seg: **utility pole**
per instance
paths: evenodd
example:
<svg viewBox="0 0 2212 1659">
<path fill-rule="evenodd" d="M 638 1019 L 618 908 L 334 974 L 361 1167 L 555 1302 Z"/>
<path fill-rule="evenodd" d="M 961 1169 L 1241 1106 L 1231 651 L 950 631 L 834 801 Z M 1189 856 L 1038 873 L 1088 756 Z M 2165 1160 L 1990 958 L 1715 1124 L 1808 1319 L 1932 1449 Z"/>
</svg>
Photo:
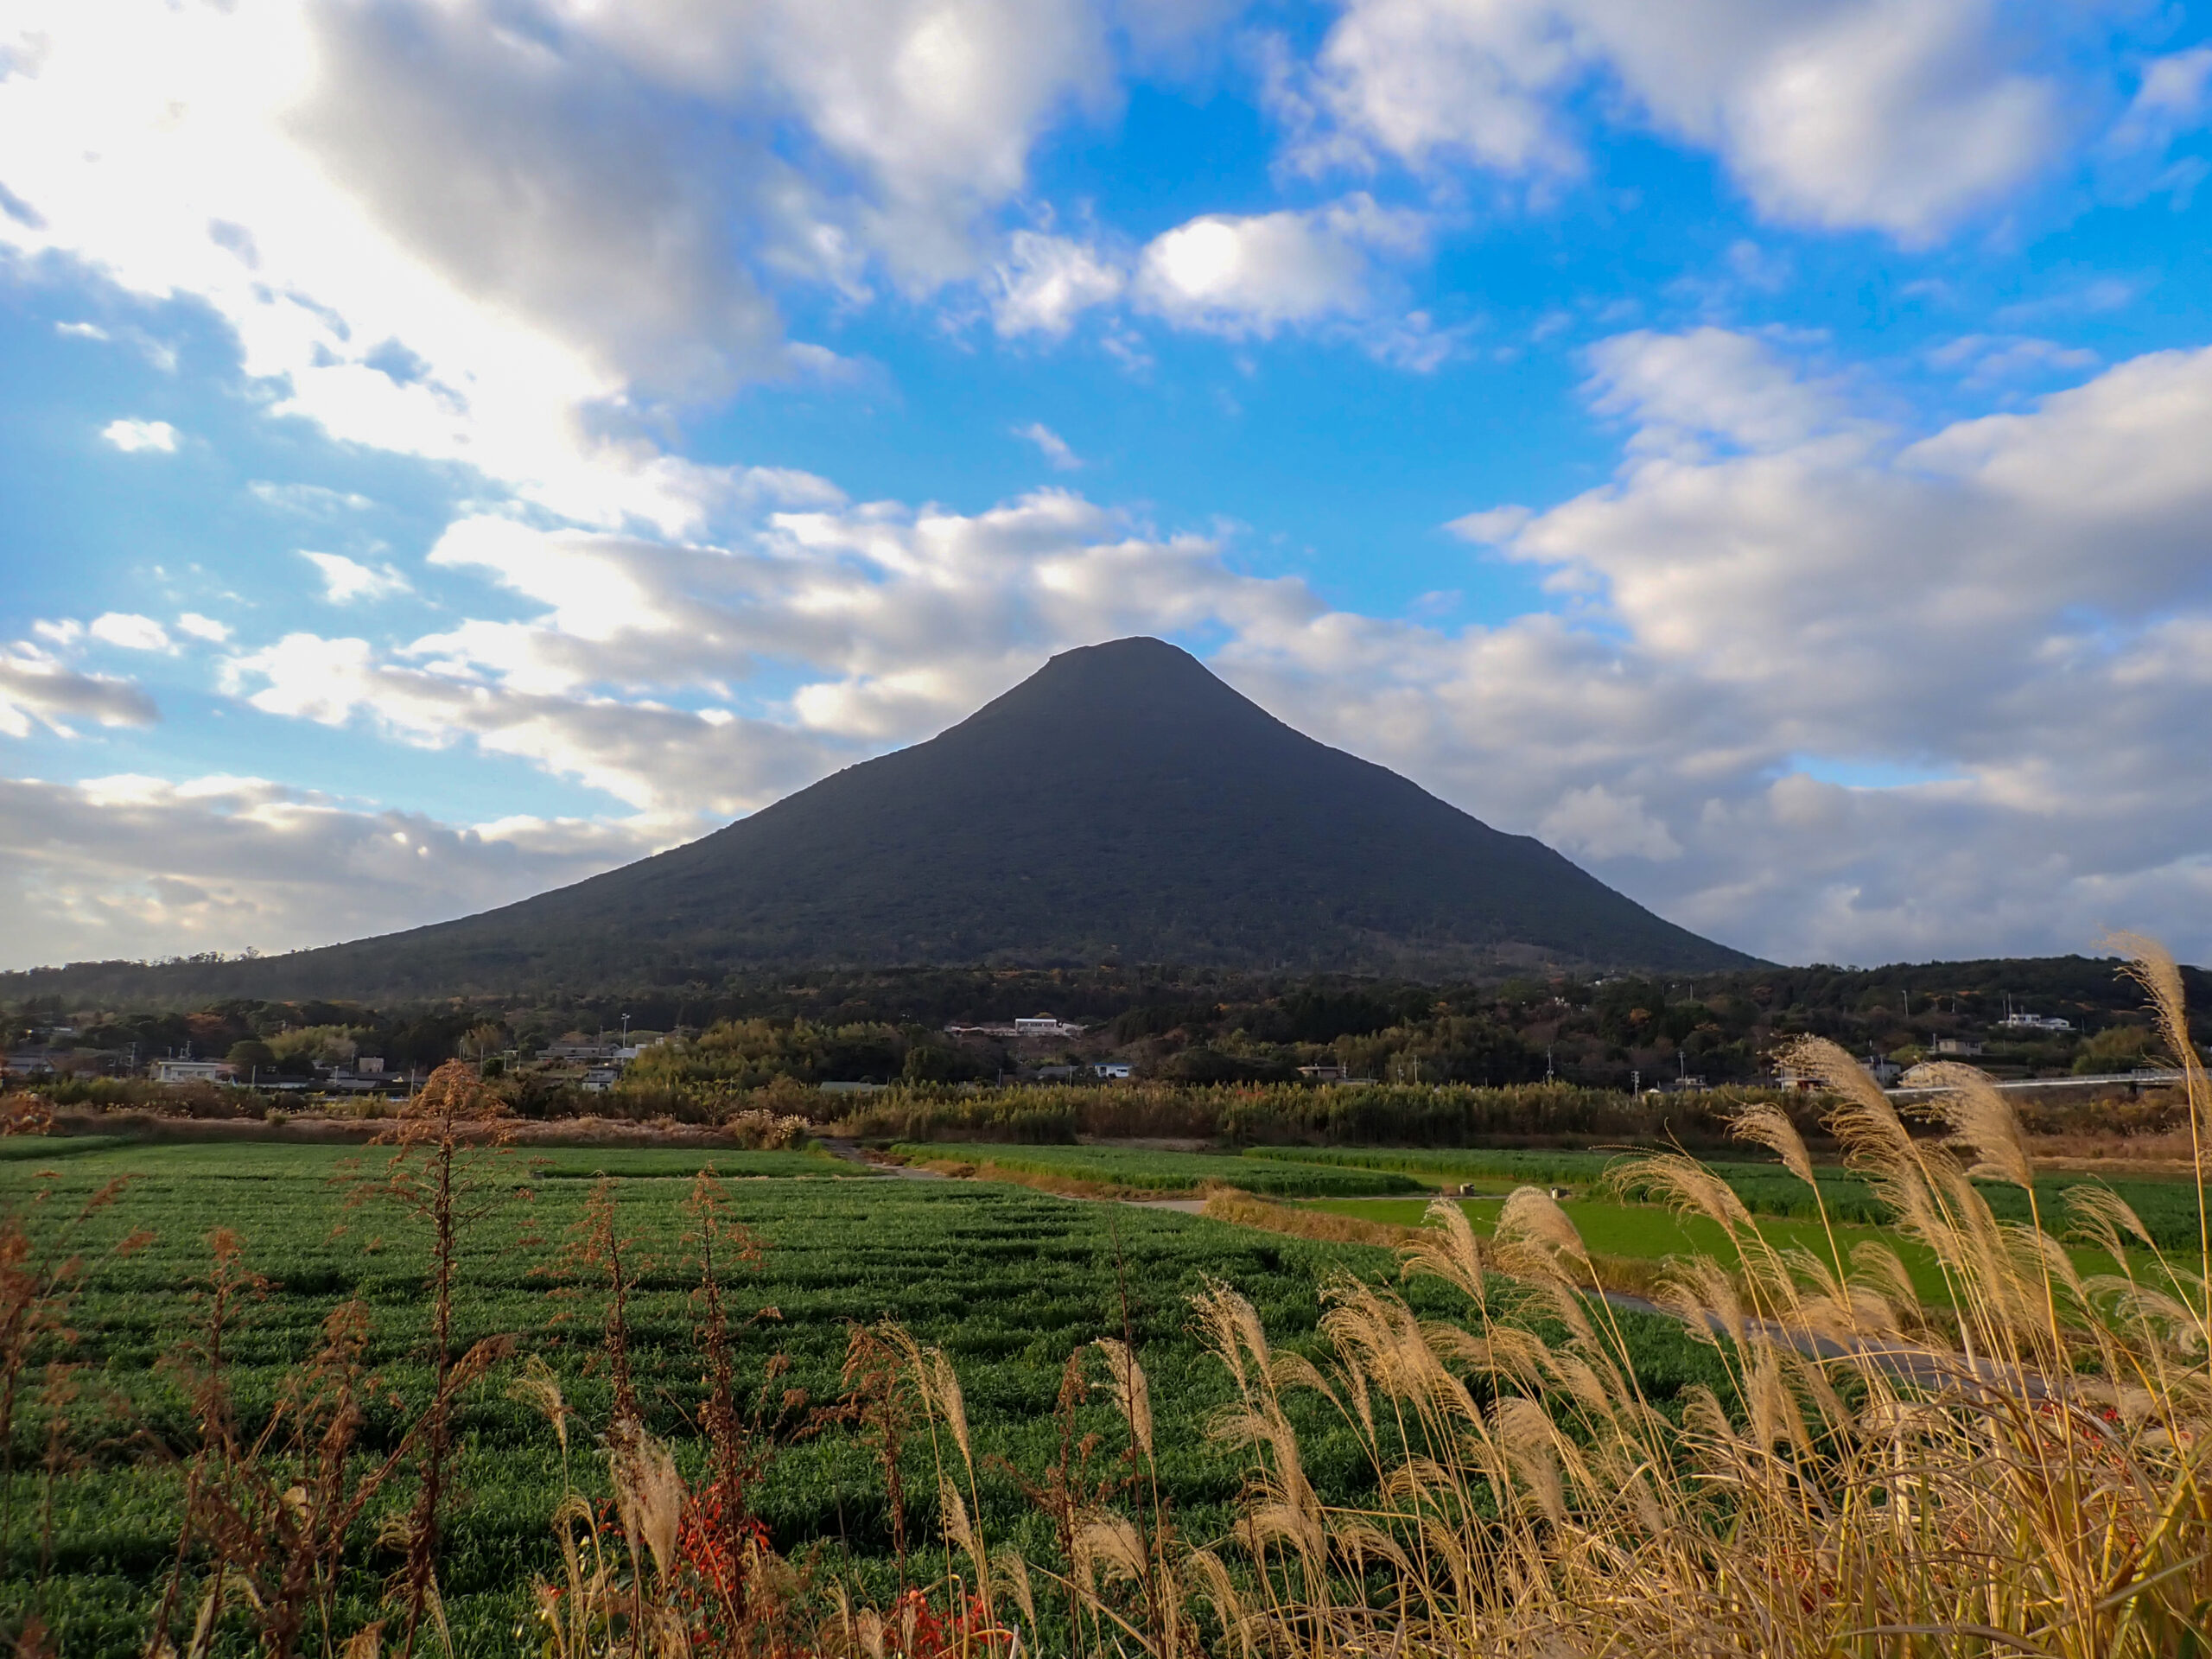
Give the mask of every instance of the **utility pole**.
<svg viewBox="0 0 2212 1659">
<path fill-rule="evenodd" d="M 1547 1045 L 1547 1071 L 1545 1082 L 1548 1084 L 1554 1082 L 1554 1077 L 1552 1046 Z"/>
</svg>

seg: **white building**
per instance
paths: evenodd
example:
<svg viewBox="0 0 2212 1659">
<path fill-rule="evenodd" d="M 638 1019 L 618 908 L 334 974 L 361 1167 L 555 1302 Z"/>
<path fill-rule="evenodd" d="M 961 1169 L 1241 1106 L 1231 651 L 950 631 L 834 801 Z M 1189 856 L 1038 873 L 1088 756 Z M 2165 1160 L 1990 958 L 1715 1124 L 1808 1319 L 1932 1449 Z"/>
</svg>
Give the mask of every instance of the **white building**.
<svg viewBox="0 0 2212 1659">
<path fill-rule="evenodd" d="M 1017 1037 L 1072 1037 L 1081 1033 L 1083 1027 L 1078 1024 L 1062 1020 L 1047 1014 L 1032 1017 L 1017 1017 L 1014 1022 L 1014 1034 Z"/>
<path fill-rule="evenodd" d="M 225 1061 L 166 1058 L 152 1061 L 150 1074 L 156 1083 L 171 1084 L 230 1081 L 234 1075 L 234 1069 Z"/>
</svg>

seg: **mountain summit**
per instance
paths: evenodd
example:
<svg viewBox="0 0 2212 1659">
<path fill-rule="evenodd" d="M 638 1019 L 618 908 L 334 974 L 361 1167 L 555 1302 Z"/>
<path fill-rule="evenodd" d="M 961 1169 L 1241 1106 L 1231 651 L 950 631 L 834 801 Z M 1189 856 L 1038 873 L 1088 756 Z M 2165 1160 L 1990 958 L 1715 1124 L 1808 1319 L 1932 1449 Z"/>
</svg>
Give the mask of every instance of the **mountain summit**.
<svg viewBox="0 0 2212 1659">
<path fill-rule="evenodd" d="M 1751 959 L 1663 921 L 1532 838 L 1501 834 L 1391 772 L 1305 737 L 1226 685 L 1183 650 L 1141 637 L 1070 652 L 936 739 L 848 768 L 700 840 L 560 890 L 465 919 L 252 963 L 250 975 L 274 995 L 359 995 L 702 977 L 754 966 L 1175 962 L 1295 969 L 1371 969 L 1422 975 L 1516 964 L 1696 970 L 1745 965 Z"/>
</svg>

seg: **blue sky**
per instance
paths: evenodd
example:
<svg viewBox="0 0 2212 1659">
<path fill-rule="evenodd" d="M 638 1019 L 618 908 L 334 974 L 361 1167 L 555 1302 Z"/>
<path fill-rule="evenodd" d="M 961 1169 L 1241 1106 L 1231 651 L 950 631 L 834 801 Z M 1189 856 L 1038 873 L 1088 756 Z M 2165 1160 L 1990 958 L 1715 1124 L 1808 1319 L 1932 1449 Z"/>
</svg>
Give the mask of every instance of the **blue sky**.
<svg viewBox="0 0 2212 1659">
<path fill-rule="evenodd" d="M 1141 631 L 1179 639 L 1283 718 L 1566 853 L 1675 920 L 1775 959 L 1856 961 L 2086 949 L 2118 926 L 2212 954 L 2204 696 L 2212 680 L 2212 20 L 2192 7 L 1883 0 L 1354 0 L 1332 7 L 1141 0 L 463 0 L 216 4 L 22 0 L 0 37 L 0 878 L 13 901 L 3 964 L 308 944 L 462 914 L 688 838 L 851 761 L 931 734 L 1068 646 Z"/>
</svg>

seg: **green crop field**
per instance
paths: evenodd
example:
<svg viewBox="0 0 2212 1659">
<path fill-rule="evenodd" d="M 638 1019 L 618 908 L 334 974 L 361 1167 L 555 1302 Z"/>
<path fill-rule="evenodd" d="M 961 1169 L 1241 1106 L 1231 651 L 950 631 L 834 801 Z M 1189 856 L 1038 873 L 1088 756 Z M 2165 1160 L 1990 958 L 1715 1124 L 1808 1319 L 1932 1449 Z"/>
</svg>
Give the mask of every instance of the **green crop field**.
<svg viewBox="0 0 2212 1659">
<path fill-rule="evenodd" d="M 893 1151 L 907 1159 L 977 1165 L 992 1164 L 1012 1173 L 1064 1176 L 1101 1185 L 1166 1193 L 1195 1192 L 1209 1185 L 1231 1185 L 1269 1197 L 1329 1197 L 1418 1192 L 1422 1184 L 1412 1176 L 1395 1171 L 1332 1166 L 1319 1163 L 1274 1162 L 1262 1159 L 1086 1145 L 1054 1146 L 924 1142 L 897 1144 Z"/>
<path fill-rule="evenodd" d="M 1620 1186 L 1623 1160 L 1637 1154 L 1608 1150 L 1491 1148 L 1430 1149 L 1268 1147 L 1245 1154 L 1266 1161 L 1402 1173 L 1436 1186 L 1484 1181 L 1591 1186 L 1609 1177 Z M 2035 1185 L 2046 1226 L 2063 1230 L 2063 1193 L 2087 1182 L 2107 1185 L 2133 1209 L 2160 1249 L 2194 1252 L 2198 1243 L 2198 1204 L 2194 1182 L 2177 1179 L 2121 1178 L 2106 1180 L 2077 1173 L 2039 1176 Z M 1817 1221 L 1819 1208 L 1806 1185 L 1775 1163 L 1701 1160 L 1706 1168 L 1722 1178 L 1755 1214 Z M 1840 1168 L 1815 1169 L 1830 1218 L 1840 1223 L 1879 1228 L 1891 1217 L 1868 1181 Z M 2010 1185 L 1987 1180 L 1978 1185 L 1999 1219 L 2026 1223 L 2031 1213 L 2026 1193 Z"/>
<path fill-rule="evenodd" d="M 238 1409 L 248 1433 L 264 1419 L 334 1306 L 358 1297 L 374 1322 L 369 1360 L 393 1395 L 371 1411 L 369 1449 L 385 1447 L 425 1393 L 426 1248 L 416 1225 L 381 1202 L 349 1206 L 346 1167 L 378 1167 L 383 1154 L 320 1147 L 176 1145 L 95 1148 L 49 1141 L 47 1155 L 0 1165 L 0 1205 L 35 1205 L 35 1239 L 55 1243 L 58 1219 L 119 1174 L 131 1184 L 67 1243 L 92 1263 L 71 1316 L 76 1395 L 59 1430 L 34 1399 L 17 1413 L 0 1626 L 37 1606 L 65 1655 L 137 1656 L 175 1543 L 193 1414 L 174 1359 L 201 1317 L 212 1230 L 235 1230 L 248 1268 L 270 1281 L 226 1343 Z M 1312 1349 L 1325 1275 L 1341 1268 L 1394 1278 L 1388 1252 L 1312 1243 L 1122 1205 L 1068 1203 L 1005 1185 L 869 1179 L 805 1154 L 727 1154 L 729 1205 L 766 1247 L 759 1269 L 734 1288 L 733 1301 L 763 1316 L 742 1339 L 747 1393 L 767 1380 L 772 1354 L 790 1362 L 772 1389 L 804 1390 L 792 1425 L 836 1399 L 850 1325 L 890 1318 L 950 1353 L 962 1377 L 982 1473 L 986 1529 L 1051 1561 L 1049 1533 L 1006 1465 L 1036 1478 L 1058 1441 L 1052 1412 L 1065 1359 L 1085 1342 L 1122 1332 L 1125 1313 L 1152 1380 L 1166 1490 L 1181 1524 L 1202 1538 L 1224 1525 L 1242 1473 L 1201 1432 L 1227 1388 L 1189 1330 L 1189 1297 L 1212 1277 L 1249 1295 L 1277 1339 Z M 565 1149 L 500 1173 L 496 1192 L 512 1195 L 464 1237 L 457 1305 L 462 1341 L 508 1332 L 554 1363 L 580 1416 L 575 1476 L 588 1493 L 609 1491 L 588 1430 L 606 1425 L 610 1397 L 596 1351 L 604 1296 L 594 1281 L 547 1274 L 584 1215 L 594 1171 L 607 1170 L 636 1282 L 631 1348 L 650 1425 L 696 1473 L 693 1420 L 702 1393 L 683 1201 L 700 1154 Z M 508 1395 L 512 1362 L 469 1395 L 463 1419 L 462 1489 L 441 1567 L 458 1652 L 474 1656 L 537 1650 L 519 1637 L 529 1576 L 553 1567 L 549 1519 L 561 1491 L 558 1448 L 539 1414 Z M 826 1580 L 849 1573 L 880 1599 L 893 1587 L 886 1484 L 870 1448 L 845 1427 L 817 1421 L 776 1456 L 753 1495 L 776 1544 Z M 1663 1401 L 1691 1380 L 1717 1381 L 1712 1356 L 1668 1321 L 1632 1322 L 1645 1387 Z M 1317 1411 L 1308 1424 L 1307 1467 L 1332 1491 L 1355 1494 L 1367 1476 L 1349 1438 Z M 913 1547 L 938 1550 L 934 1471 L 924 1440 L 905 1459 Z M 364 1521 L 345 1610 L 362 1622 L 397 1557 L 373 1545 L 373 1516 Z M 1095 1399 L 1080 1412 L 1109 1464 L 1123 1443 L 1109 1406 Z M 155 1241 L 122 1261 L 103 1252 L 137 1227 Z M 48 1448 L 59 1450 L 48 1536 L 41 1520 Z"/>
<path fill-rule="evenodd" d="M 1702 1217 L 1682 1217 L 1662 1206 L 1577 1198 L 1563 1206 L 1593 1255 L 1643 1261 L 1701 1252 L 1732 1263 L 1737 1255 L 1719 1226 Z M 1897 1249 L 1923 1300 L 1940 1301 L 1947 1299 L 1942 1276 L 1928 1251 L 1880 1228 L 1846 1224 L 1836 1227 L 1837 1242 L 1847 1254 L 1858 1243 L 1878 1238 Z M 1420 1225 L 1429 1200 L 1401 1198 L 1316 1200 L 1305 1207 L 1401 1226 Z M 1827 1234 L 1818 1221 L 1763 1216 L 1758 1223 L 1762 1235 L 1778 1249 L 1807 1249 L 1823 1261 L 1830 1259 Z M 1458 1199 L 1479 1237 L 1493 1233 L 1503 1200 L 1502 1196 Z"/>
</svg>

